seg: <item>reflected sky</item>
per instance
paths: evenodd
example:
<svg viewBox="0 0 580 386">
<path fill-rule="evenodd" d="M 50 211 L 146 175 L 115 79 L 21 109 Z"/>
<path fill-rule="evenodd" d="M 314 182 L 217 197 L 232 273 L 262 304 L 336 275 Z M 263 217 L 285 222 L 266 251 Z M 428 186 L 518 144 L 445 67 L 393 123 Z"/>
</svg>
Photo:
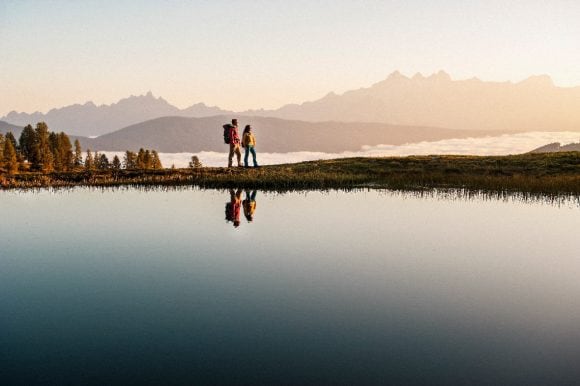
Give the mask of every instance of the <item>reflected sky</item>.
<svg viewBox="0 0 580 386">
<path fill-rule="evenodd" d="M 187 189 L 163 191 L 74 189 L 70 191 L 24 193 L 0 192 L 1 234 L 0 271 L 0 359 L 5 374 L 25 384 L 50 383 L 274 383 L 278 384 L 381 383 L 565 383 L 578 378 L 577 359 L 580 355 L 579 207 L 573 203 L 557 205 L 509 200 L 451 198 L 439 195 L 421 197 L 382 191 L 289 193 L 280 195 L 256 192 L 251 222 L 245 215 L 254 192 L 239 191 L 238 227 L 228 217 L 228 204 L 238 200 L 237 192 Z"/>
</svg>

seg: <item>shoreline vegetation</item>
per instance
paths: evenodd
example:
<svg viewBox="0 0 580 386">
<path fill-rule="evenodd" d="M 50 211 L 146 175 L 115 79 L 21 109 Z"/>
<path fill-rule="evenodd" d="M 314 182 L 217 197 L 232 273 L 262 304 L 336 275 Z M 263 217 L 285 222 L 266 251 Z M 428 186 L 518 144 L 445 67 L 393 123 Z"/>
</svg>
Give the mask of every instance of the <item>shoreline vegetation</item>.
<svg viewBox="0 0 580 386">
<path fill-rule="evenodd" d="M 443 155 L 372 158 L 349 158 L 248 168 L 202 167 L 200 163 L 190 163 L 191 168 L 169 169 L 110 168 L 101 170 L 37 171 L 28 171 L 11 174 L 5 171 L 0 174 L 0 185 L 2 189 L 52 188 L 80 186 L 110 187 L 119 186 L 177 186 L 188 185 L 203 188 L 241 188 L 277 191 L 372 188 L 401 190 L 460 189 L 478 191 L 525 193 L 544 195 L 580 196 L 580 152 L 528 154 L 503 156 L 463 156 Z"/>
</svg>

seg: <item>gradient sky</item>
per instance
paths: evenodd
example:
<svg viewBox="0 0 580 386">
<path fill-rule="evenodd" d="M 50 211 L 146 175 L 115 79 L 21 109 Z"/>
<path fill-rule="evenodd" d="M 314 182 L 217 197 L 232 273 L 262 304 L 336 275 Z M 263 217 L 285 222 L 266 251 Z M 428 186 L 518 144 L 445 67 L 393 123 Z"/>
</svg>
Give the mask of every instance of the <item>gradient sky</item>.
<svg viewBox="0 0 580 386">
<path fill-rule="evenodd" d="M 92 1 L 0 0 L 0 116 L 12 110 L 31 112 L 91 100 L 98 104 L 114 102 L 121 98 L 151 91 L 179 107 L 201 102 L 229 109 L 275 108 L 284 104 L 316 99 L 331 91 L 341 92 L 371 85 L 397 69 L 409 76 L 418 71 L 428 75 L 442 68 L 458 79 L 476 76 L 484 80 L 518 81 L 534 74 L 549 74 L 559 86 L 580 86 L 580 4 L 577 0 L 475 1 L 337 1 L 270 0 L 238 1 L 148 1 L 98 0 Z"/>
</svg>

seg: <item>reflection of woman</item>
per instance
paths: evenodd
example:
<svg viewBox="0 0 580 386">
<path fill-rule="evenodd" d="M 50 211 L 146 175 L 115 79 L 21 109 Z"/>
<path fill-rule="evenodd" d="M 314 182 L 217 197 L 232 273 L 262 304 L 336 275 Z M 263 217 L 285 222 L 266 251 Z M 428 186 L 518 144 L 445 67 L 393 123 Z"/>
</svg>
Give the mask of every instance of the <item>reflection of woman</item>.
<svg viewBox="0 0 580 386">
<path fill-rule="evenodd" d="M 255 145 L 256 143 L 255 138 L 251 131 L 251 125 L 246 125 L 243 133 L 242 144 L 245 149 L 244 166 L 248 168 L 248 161 L 249 153 L 252 153 L 254 167 L 258 167 L 256 159 Z"/>
<path fill-rule="evenodd" d="M 253 220 L 253 215 L 255 211 L 256 207 L 256 203 L 255 199 L 257 191 L 256 193 L 255 189 L 250 196 L 249 191 L 246 191 L 246 198 L 242 203 L 244 214 L 248 222 L 252 222 Z"/>
</svg>

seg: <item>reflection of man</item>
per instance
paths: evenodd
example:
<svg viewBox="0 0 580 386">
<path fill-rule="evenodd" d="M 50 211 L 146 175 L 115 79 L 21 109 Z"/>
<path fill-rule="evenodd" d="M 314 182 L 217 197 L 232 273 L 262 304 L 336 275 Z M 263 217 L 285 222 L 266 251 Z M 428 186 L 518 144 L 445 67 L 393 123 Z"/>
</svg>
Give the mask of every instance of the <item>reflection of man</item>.
<svg viewBox="0 0 580 386">
<path fill-rule="evenodd" d="M 256 193 L 255 189 L 250 196 L 249 191 L 246 191 L 246 199 L 242 202 L 244 213 L 245 216 L 248 222 L 252 222 L 253 220 L 253 215 L 255 211 L 256 207 L 256 203 L 255 199 L 257 191 Z"/>
<path fill-rule="evenodd" d="M 226 203 L 225 211 L 226 217 L 226 221 L 232 221 L 234 226 L 234 227 L 238 227 L 240 224 L 241 201 L 242 190 L 240 189 L 236 192 L 232 189 L 230 189 L 230 202 Z"/>
</svg>

